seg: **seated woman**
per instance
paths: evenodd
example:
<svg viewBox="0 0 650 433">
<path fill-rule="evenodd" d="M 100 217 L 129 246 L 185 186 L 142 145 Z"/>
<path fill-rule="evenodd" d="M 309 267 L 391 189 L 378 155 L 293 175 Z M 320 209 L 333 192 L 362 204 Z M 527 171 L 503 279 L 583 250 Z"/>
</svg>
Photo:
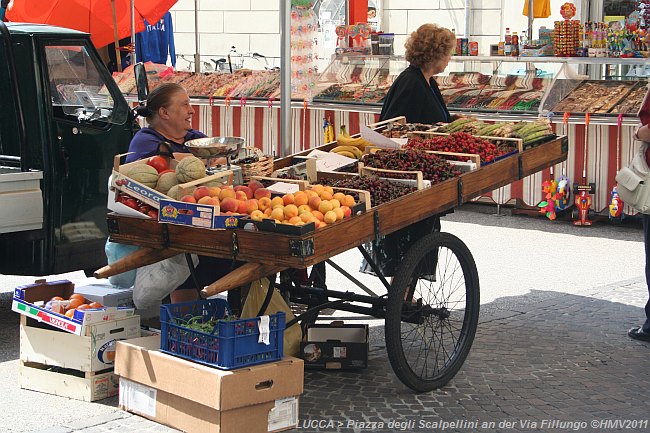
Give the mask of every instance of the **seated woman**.
<svg viewBox="0 0 650 433">
<path fill-rule="evenodd" d="M 157 87 L 149 93 L 145 107 L 138 108 L 138 114 L 145 117 L 149 126 L 143 128 L 134 135 L 129 147 L 129 152 L 134 152 L 127 156 L 126 163 L 160 154 L 170 156 L 174 152 L 188 153 L 189 151 L 183 144 L 189 140 L 206 137 L 202 132 L 192 129 L 192 118 L 194 111 L 187 93 L 183 87 L 175 83 L 166 83 Z M 207 256 L 199 256 L 199 262 L 195 274 L 200 285 L 210 284 L 226 274 L 233 268 L 232 260 L 220 259 Z M 191 276 L 170 295 L 172 303 L 198 299 L 198 291 L 204 287 L 196 287 Z"/>
</svg>

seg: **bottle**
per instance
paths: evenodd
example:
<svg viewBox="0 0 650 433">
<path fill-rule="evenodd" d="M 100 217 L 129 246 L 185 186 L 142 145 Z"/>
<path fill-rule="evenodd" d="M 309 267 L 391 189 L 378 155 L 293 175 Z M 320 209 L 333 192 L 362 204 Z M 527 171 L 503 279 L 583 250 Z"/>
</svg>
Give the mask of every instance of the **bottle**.
<svg viewBox="0 0 650 433">
<path fill-rule="evenodd" d="M 517 32 L 513 32 L 513 34 L 511 40 L 511 54 L 514 58 L 515 57 L 519 56 L 519 38 L 517 34 Z"/>
<path fill-rule="evenodd" d="M 519 42 L 520 48 L 519 50 L 520 54 L 521 54 L 528 43 L 527 30 L 525 30 L 521 32 L 521 36 L 519 38 Z"/>
<path fill-rule="evenodd" d="M 509 56 L 511 55 L 512 45 L 512 37 L 510 33 L 510 29 L 506 28 L 505 36 L 504 53 L 505 56 Z"/>
</svg>

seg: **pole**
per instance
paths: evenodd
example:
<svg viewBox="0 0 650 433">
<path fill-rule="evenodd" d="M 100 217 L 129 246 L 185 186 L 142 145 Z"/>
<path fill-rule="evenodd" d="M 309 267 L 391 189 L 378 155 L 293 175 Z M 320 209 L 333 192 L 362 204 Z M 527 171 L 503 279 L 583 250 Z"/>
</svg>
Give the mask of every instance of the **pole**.
<svg viewBox="0 0 650 433">
<path fill-rule="evenodd" d="M 280 41 L 281 45 L 280 90 L 280 140 L 281 156 L 286 156 L 292 154 L 291 131 L 292 122 L 291 115 L 291 61 L 290 32 L 290 18 L 291 11 L 290 2 L 285 0 L 280 0 Z"/>
<path fill-rule="evenodd" d="M 117 71 L 122 72 L 121 58 L 119 41 L 117 25 L 115 0 L 111 0 L 112 12 L 113 25 L 115 46 L 116 62 Z"/>
<path fill-rule="evenodd" d="M 131 65 L 135 65 L 137 61 L 136 57 L 135 44 L 135 0 L 131 0 L 131 16 L 130 14 L 131 22 L 131 45 L 132 49 L 131 56 Z"/>
<path fill-rule="evenodd" d="M 527 36 L 528 40 L 533 40 L 533 31 L 534 9 L 534 0 L 528 0 L 528 23 Z"/>
<path fill-rule="evenodd" d="M 194 57 L 195 67 L 195 72 L 198 73 L 200 72 L 201 63 L 200 58 L 200 46 L 198 26 L 198 0 L 194 0 L 195 10 L 195 53 Z"/>
<path fill-rule="evenodd" d="M 471 24 L 471 8 L 470 6 L 471 0 L 465 0 L 464 4 L 465 14 L 465 21 L 464 19 L 465 29 L 464 34 L 467 39 L 471 36 L 470 30 Z"/>
</svg>

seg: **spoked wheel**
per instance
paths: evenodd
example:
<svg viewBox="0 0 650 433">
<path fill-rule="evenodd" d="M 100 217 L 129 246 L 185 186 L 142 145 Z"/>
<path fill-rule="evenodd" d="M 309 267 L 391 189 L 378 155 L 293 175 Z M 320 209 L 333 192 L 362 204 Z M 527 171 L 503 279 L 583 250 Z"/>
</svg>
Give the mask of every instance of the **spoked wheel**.
<svg viewBox="0 0 650 433">
<path fill-rule="evenodd" d="M 417 241 L 407 252 L 389 291 L 385 330 L 386 344 L 390 363 L 398 378 L 407 386 L 417 392 L 429 391 L 443 386 L 455 376 L 469 353 L 477 327 L 480 307 L 478 274 L 474 260 L 468 248 L 459 238 L 447 233 L 435 232 Z"/>
</svg>

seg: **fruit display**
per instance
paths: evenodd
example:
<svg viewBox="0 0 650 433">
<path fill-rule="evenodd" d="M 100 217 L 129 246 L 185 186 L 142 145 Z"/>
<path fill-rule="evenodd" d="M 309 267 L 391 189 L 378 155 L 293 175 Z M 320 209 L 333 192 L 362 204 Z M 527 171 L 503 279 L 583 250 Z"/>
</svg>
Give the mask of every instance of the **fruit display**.
<svg viewBox="0 0 650 433">
<path fill-rule="evenodd" d="M 435 151 L 476 154 L 480 156 L 481 162 L 489 163 L 501 156 L 516 150 L 515 146 L 504 146 L 498 147 L 496 144 L 485 139 L 475 137 L 470 134 L 463 132 L 458 132 L 445 136 L 433 136 L 429 138 L 415 137 L 408 140 L 406 148 Z M 447 159 L 458 159 L 453 156 L 446 156 Z"/>
<path fill-rule="evenodd" d="M 116 201 L 154 219 L 158 219 L 158 210 L 151 206 L 147 204 L 124 193 L 118 193 L 116 197 Z"/>
<path fill-rule="evenodd" d="M 549 122 L 544 119 L 539 119 L 533 122 L 498 122 L 490 124 L 482 122 L 470 117 L 463 117 L 438 129 L 438 131 L 446 133 L 465 132 L 476 136 L 491 137 L 516 138 L 521 138 L 523 142 L 523 149 L 529 148 L 555 138 L 555 134 L 553 132 Z"/>
<path fill-rule="evenodd" d="M 427 131 L 432 129 L 434 125 L 415 123 L 408 123 L 404 124 L 396 122 L 392 122 L 387 125 L 387 127 L 379 132 L 383 135 L 390 138 L 401 138 L 406 136 L 410 132 Z"/>
<path fill-rule="evenodd" d="M 401 197 L 417 190 L 416 186 L 410 186 L 405 184 L 394 182 L 374 176 L 353 176 L 343 179 L 333 179 L 327 178 L 322 180 L 322 183 L 336 188 L 347 188 L 365 190 L 370 192 L 372 206 L 377 206 L 390 201 Z"/>
<path fill-rule="evenodd" d="M 55 313 L 64 315 L 69 318 L 73 318 L 75 311 L 81 311 L 93 309 L 102 309 L 105 307 L 100 303 L 87 300 L 82 294 L 74 293 L 66 300 L 59 296 L 55 296 L 46 302 L 43 300 L 44 308 Z"/>
<path fill-rule="evenodd" d="M 643 88 L 643 91 L 638 92 L 635 100 L 641 102 L 645 93 L 645 86 L 641 83 L 637 81 L 613 81 L 609 82 L 597 81 L 584 81 L 579 85 L 552 108 L 552 111 L 559 113 L 567 112 L 576 113 L 597 113 L 602 114 L 616 112 L 616 107 L 627 100 L 627 97 L 633 89 Z M 634 111 L 625 111 L 629 113 Z"/>
<path fill-rule="evenodd" d="M 343 129 L 336 139 L 337 145 L 329 151 L 354 159 L 360 159 L 362 156 L 366 147 L 374 145 L 363 138 L 359 137 L 353 138 L 346 133 Z"/>
<path fill-rule="evenodd" d="M 444 159 L 436 155 L 421 150 L 413 149 L 394 150 L 392 149 L 383 149 L 374 153 L 364 155 L 361 160 L 366 166 L 381 169 L 403 171 L 421 171 L 425 180 L 429 180 L 434 184 L 460 175 L 460 171 Z M 386 172 L 382 177 L 393 178 L 404 178 L 404 174 Z"/>
</svg>

